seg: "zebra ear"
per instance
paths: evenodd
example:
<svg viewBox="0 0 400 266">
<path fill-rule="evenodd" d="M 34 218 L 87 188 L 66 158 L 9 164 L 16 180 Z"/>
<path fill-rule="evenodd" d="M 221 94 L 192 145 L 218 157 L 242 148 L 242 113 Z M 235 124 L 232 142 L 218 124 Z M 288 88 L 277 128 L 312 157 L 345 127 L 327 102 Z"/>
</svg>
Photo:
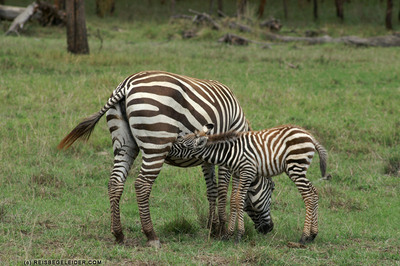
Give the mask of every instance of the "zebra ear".
<svg viewBox="0 0 400 266">
<path fill-rule="evenodd" d="M 207 135 L 209 135 L 210 134 L 212 129 L 214 128 L 214 124 L 210 123 L 205 125 L 204 124 L 202 131 L 203 129 L 203 132 Z"/>
<path fill-rule="evenodd" d="M 177 136 L 178 139 L 184 137 L 186 134 L 184 132 L 180 131 L 178 134 L 178 138 Z"/>
</svg>

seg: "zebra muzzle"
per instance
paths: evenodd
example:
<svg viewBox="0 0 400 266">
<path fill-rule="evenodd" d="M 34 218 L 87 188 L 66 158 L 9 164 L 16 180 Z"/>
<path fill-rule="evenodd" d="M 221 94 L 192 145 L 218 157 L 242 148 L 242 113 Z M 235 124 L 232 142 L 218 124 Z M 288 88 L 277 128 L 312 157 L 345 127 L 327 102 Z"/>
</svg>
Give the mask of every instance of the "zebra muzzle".
<svg viewBox="0 0 400 266">
<path fill-rule="evenodd" d="M 273 230 L 274 225 L 272 221 L 268 223 L 259 224 L 261 225 L 256 226 L 256 229 L 259 233 L 266 234 Z"/>
</svg>

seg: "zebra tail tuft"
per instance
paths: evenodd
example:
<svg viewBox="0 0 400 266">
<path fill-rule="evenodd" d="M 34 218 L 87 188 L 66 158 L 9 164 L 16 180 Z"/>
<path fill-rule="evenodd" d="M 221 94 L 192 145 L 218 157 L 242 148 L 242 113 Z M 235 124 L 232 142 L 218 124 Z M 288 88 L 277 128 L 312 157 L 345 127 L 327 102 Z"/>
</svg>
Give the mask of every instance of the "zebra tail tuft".
<svg viewBox="0 0 400 266">
<path fill-rule="evenodd" d="M 326 178 L 327 176 L 326 177 L 327 160 L 328 154 L 326 150 L 321 144 L 316 141 L 314 143 L 318 152 L 320 159 L 320 169 L 322 177 L 322 178 Z"/>
<path fill-rule="evenodd" d="M 100 119 L 104 113 L 98 112 L 85 119 L 74 128 L 58 145 L 57 148 L 61 150 L 61 149 L 65 148 L 66 149 L 70 147 L 77 139 L 82 138 L 86 141 L 88 140 L 95 127 L 97 123 Z"/>
<path fill-rule="evenodd" d="M 82 138 L 85 140 L 88 140 L 97 123 L 100 119 L 108 110 L 125 97 L 125 91 L 124 86 L 125 82 L 130 78 L 128 77 L 124 82 L 120 83 L 117 87 L 113 92 L 107 102 L 100 111 L 90 116 L 85 119 L 79 124 L 59 143 L 57 147 L 58 149 L 69 148 L 77 139 Z"/>
</svg>

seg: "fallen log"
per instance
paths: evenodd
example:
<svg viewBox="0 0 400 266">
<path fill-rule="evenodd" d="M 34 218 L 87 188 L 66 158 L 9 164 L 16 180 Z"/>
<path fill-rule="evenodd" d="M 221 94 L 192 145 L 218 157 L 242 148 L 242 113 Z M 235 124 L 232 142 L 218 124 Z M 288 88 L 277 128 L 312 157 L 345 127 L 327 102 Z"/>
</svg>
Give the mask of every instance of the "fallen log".
<svg viewBox="0 0 400 266">
<path fill-rule="evenodd" d="M 211 24 L 212 28 L 213 29 L 218 30 L 221 28 L 219 24 L 208 14 L 203 12 L 204 13 L 201 13 L 197 11 L 190 9 L 189 8 L 189 12 L 190 12 L 196 15 L 195 16 L 193 19 L 193 22 L 197 24 L 202 23 L 203 21 L 208 23 Z"/>
<path fill-rule="evenodd" d="M 270 18 L 270 19 L 262 21 L 260 24 L 260 27 L 267 27 L 269 30 L 277 32 L 277 31 L 281 31 L 280 30 L 283 26 L 278 19 L 272 18 Z"/>
<path fill-rule="evenodd" d="M 358 46 L 362 46 L 383 47 L 391 47 L 400 46 L 400 34 L 392 34 L 394 35 L 380 36 L 365 38 L 361 38 L 353 36 L 345 37 L 342 38 L 345 43 L 354 45 Z"/>
<path fill-rule="evenodd" d="M 233 21 L 229 23 L 229 27 L 232 29 L 237 29 L 242 32 L 252 32 L 252 29 L 249 27 L 245 25 L 244 25 Z"/>
<path fill-rule="evenodd" d="M 270 44 L 263 42 L 256 41 L 245 38 L 244 37 L 229 33 L 227 33 L 218 40 L 218 42 L 222 42 L 234 45 L 248 45 L 249 43 L 253 43 L 262 45 L 262 48 L 266 48 L 270 49 L 271 48 Z"/>
<path fill-rule="evenodd" d="M 197 33 L 193 30 L 187 30 L 182 32 L 182 37 L 185 39 L 189 39 L 197 36 Z"/>
<path fill-rule="evenodd" d="M 344 43 L 350 45 L 369 47 L 389 47 L 400 46 L 400 34 L 396 34 L 383 36 L 379 36 L 366 38 L 362 38 L 355 36 L 347 36 L 335 38 L 331 37 L 327 35 L 320 37 L 302 37 L 286 36 L 282 36 L 275 34 L 267 34 L 267 39 L 276 41 L 287 42 L 304 42 L 311 45 L 329 43 Z"/>
<path fill-rule="evenodd" d="M 194 16 L 187 15 L 183 14 L 179 14 L 171 16 L 171 18 L 176 19 L 182 19 L 193 20 L 194 18 Z"/>
<path fill-rule="evenodd" d="M 19 35 L 19 32 L 23 27 L 25 23 L 31 19 L 37 19 L 42 26 L 66 24 L 66 14 L 64 10 L 59 10 L 56 6 L 43 1 L 38 0 L 34 2 L 25 8 L 17 7 L 4 6 L 0 6 L 0 17 L 7 17 L 7 19 L 14 20 L 10 27 L 6 33 L 7 35 L 13 32 Z"/>
<path fill-rule="evenodd" d="M 58 7 L 52 4 L 42 1 L 38 0 L 40 1 L 37 1 L 38 6 L 38 10 L 42 11 L 41 12 L 41 16 L 38 18 L 39 22 L 42 26 L 55 25 L 62 25 L 66 24 L 66 12 L 63 10 L 59 10 Z"/>
<path fill-rule="evenodd" d="M 227 33 L 229 34 L 226 34 L 219 39 L 218 42 L 222 42 L 235 45 L 247 45 L 251 42 L 249 39 L 233 34 Z"/>
<path fill-rule="evenodd" d="M 25 11 L 25 8 L 21 7 L 11 6 L 4 5 L 0 5 L 0 20 L 5 20 L 12 21 L 20 14 L 24 11 Z"/>
<path fill-rule="evenodd" d="M 5 34 L 6 35 L 8 35 L 13 32 L 19 35 L 19 31 L 23 28 L 24 24 L 32 17 L 37 10 L 38 6 L 39 5 L 35 2 L 31 4 L 25 9 L 25 10 L 16 17 L 11 25 Z"/>
</svg>

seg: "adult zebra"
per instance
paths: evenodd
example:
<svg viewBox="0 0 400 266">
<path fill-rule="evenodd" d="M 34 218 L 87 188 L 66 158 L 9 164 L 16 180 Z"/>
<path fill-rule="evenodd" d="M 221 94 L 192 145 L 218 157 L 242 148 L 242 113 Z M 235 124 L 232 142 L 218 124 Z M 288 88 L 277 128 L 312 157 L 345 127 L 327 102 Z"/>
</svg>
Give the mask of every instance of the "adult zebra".
<svg viewBox="0 0 400 266">
<path fill-rule="evenodd" d="M 247 131 L 249 127 L 241 107 L 229 88 L 219 82 L 210 80 L 202 80 L 160 71 L 145 71 L 130 76 L 120 83 L 100 111 L 87 118 L 73 129 L 58 145 L 58 149 L 67 148 L 80 138 L 88 139 L 95 126 L 102 116 L 106 114 L 108 126 L 112 137 L 114 156 L 114 165 L 108 187 L 111 209 L 111 230 L 117 241 L 122 242 L 124 237 L 120 220 L 119 202 L 121 197 L 128 172 L 140 150 L 142 154 L 142 163 L 140 171 L 135 183 L 135 187 L 142 229 L 148 239 L 148 244 L 152 246 L 159 246 L 160 242 L 154 230 L 149 209 L 149 197 L 152 186 L 164 163 L 185 167 L 201 165 L 207 185 L 207 197 L 209 201 L 209 223 L 217 223 L 217 217 L 215 213 L 216 199 L 218 194 L 218 214 L 220 226 L 223 230 L 226 219 L 225 209 L 226 203 L 226 193 L 217 189 L 214 166 L 196 158 L 183 159 L 169 156 L 169 152 L 179 132 L 193 132 L 204 124 L 210 122 L 215 124 L 214 133 L 220 133 L 232 130 L 239 131 Z M 262 191 L 250 199 L 255 203 L 248 208 L 258 215 L 251 214 L 259 231 L 269 231 L 261 228 L 270 226 L 270 221 L 263 221 L 269 217 L 269 202 L 272 186 L 267 185 L 255 182 L 253 191 Z M 219 184 L 228 184 L 230 179 L 230 173 L 225 167 L 219 167 Z"/>
<path fill-rule="evenodd" d="M 269 178 L 285 172 L 296 185 L 304 200 L 306 209 L 306 214 L 303 232 L 299 243 L 312 242 L 318 233 L 318 220 L 317 216 L 318 204 L 318 194 L 316 189 L 306 177 L 307 170 L 316 151 L 320 154 L 320 171 L 324 178 L 326 174 L 326 167 L 327 153 L 325 149 L 312 135 L 302 128 L 290 125 L 277 127 L 260 131 L 240 132 L 232 131 L 214 135 L 209 135 L 213 127 L 212 123 L 203 126 L 203 130 L 188 134 L 180 134 L 170 152 L 170 156 L 178 156 L 184 158 L 195 157 L 213 164 L 225 166 L 234 172 L 231 202 L 231 211 L 227 234 L 227 238 L 233 235 L 237 218 L 238 222 L 238 239 L 244 234 L 243 211 L 248 190 L 253 180 L 259 178 Z"/>
</svg>

